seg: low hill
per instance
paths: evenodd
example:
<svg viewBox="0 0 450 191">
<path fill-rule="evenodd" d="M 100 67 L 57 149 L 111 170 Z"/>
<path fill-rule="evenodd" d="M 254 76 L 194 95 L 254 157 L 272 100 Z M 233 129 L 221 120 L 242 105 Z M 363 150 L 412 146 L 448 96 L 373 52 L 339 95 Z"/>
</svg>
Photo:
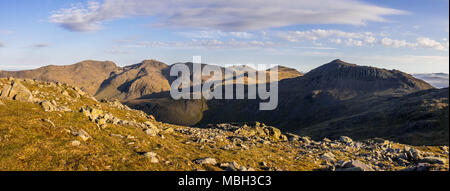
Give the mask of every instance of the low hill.
<svg viewBox="0 0 450 191">
<path fill-rule="evenodd" d="M 32 70 L 18 71 L 0 71 L 0 77 L 7 77 L 24 78 L 35 79 L 43 81 L 67 83 L 81 88 L 92 94 L 94 94 L 98 89 L 103 81 L 108 78 L 112 72 L 120 71 L 122 69 L 114 63 L 109 61 L 99 62 L 101 61 L 84 61 L 73 65 L 61 66 L 47 66 Z"/>
</svg>

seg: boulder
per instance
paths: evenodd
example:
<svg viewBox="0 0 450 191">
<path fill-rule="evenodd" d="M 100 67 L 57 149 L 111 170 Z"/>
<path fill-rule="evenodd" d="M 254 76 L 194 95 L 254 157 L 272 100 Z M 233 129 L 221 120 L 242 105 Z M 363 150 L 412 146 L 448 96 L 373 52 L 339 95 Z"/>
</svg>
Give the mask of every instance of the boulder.
<svg viewBox="0 0 450 191">
<path fill-rule="evenodd" d="M 10 98 L 14 100 L 20 101 L 29 102 L 33 101 L 33 97 L 31 91 L 23 85 L 21 84 L 19 80 L 12 80 L 11 84 L 9 85 L 4 86 L 0 93 L 0 97 L 5 97 Z"/>
<path fill-rule="evenodd" d="M 425 157 L 421 160 L 419 161 L 422 163 L 435 164 L 439 164 L 444 165 L 445 163 L 445 159 L 437 157 Z"/>
<path fill-rule="evenodd" d="M 328 161 L 334 161 L 335 159 L 335 155 L 333 153 L 329 152 L 328 152 L 326 153 L 325 153 L 320 156 L 320 158 L 325 160 Z"/>
<path fill-rule="evenodd" d="M 57 110 L 56 106 L 51 103 L 51 102 L 44 100 L 45 101 L 40 102 L 40 106 L 44 109 L 45 112 L 50 112 L 55 111 Z"/>
<path fill-rule="evenodd" d="M 71 145 L 76 147 L 81 145 L 81 143 L 79 141 L 75 140 L 71 142 Z"/>
<path fill-rule="evenodd" d="M 147 121 L 143 123 L 145 124 L 145 125 L 153 129 L 157 129 L 157 126 L 152 123 L 153 122 Z"/>
<path fill-rule="evenodd" d="M 159 132 L 159 129 L 151 128 L 153 129 L 147 129 L 143 131 L 148 135 L 152 136 L 156 136 Z"/>
<path fill-rule="evenodd" d="M 301 138 L 299 136 L 291 133 L 286 133 L 286 135 L 289 141 L 297 141 Z"/>
<path fill-rule="evenodd" d="M 80 88 L 76 87 L 74 87 L 73 90 L 75 90 L 77 94 L 80 94 L 78 95 L 84 96 L 86 93 L 81 90 Z"/>
<path fill-rule="evenodd" d="M 224 170 L 229 171 L 245 171 L 237 162 L 233 161 L 233 162 L 228 163 L 228 165 L 226 169 Z"/>
<path fill-rule="evenodd" d="M 368 165 L 358 160 L 353 160 L 349 162 L 347 162 L 342 166 L 344 167 L 336 170 L 345 171 L 374 171 L 374 169 Z"/>
<path fill-rule="evenodd" d="M 311 144 L 311 139 L 308 137 L 301 137 L 301 141 L 302 140 L 304 144 L 308 145 Z"/>
<path fill-rule="evenodd" d="M 268 131 L 268 135 L 276 139 L 280 139 L 281 134 L 282 135 L 280 130 L 274 127 L 266 127 Z"/>
<path fill-rule="evenodd" d="M 341 142 L 348 144 L 352 143 L 354 141 L 352 139 L 346 136 L 341 136 L 340 139 Z"/>
<path fill-rule="evenodd" d="M 195 163 L 200 164 L 205 164 L 216 165 L 217 163 L 217 162 L 215 158 L 208 157 L 206 158 L 198 159 L 194 160 Z"/>
<path fill-rule="evenodd" d="M 96 109 L 89 106 L 85 106 L 80 109 L 80 113 L 81 111 L 85 116 L 89 117 L 90 120 L 94 122 L 98 122 L 96 120 L 103 116 L 103 111 L 101 110 Z"/>
<path fill-rule="evenodd" d="M 157 154 L 153 152 L 147 152 L 143 154 L 145 157 L 149 158 L 151 163 L 159 163 L 159 159 L 157 158 Z"/>
<path fill-rule="evenodd" d="M 87 140 L 91 139 L 91 137 L 87 132 L 82 129 L 78 130 L 76 130 L 72 131 L 72 133 L 73 135 L 78 137 L 82 139 L 83 141 L 87 141 Z"/>
<path fill-rule="evenodd" d="M 410 148 L 406 153 L 409 159 L 409 160 L 413 161 L 417 161 L 422 160 L 423 156 L 422 157 L 422 152 L 420 150 L 412 148 Z"/>
</svg>

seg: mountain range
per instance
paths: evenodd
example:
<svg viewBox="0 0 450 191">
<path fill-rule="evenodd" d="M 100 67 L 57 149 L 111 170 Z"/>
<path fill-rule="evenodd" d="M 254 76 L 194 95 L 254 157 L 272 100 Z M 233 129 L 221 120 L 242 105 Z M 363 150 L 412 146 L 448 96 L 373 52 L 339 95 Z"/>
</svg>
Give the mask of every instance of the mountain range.
<svg viewBox="0 0 450 191">
<path fill-rule="evenodd" d="M 320 139 L 325 137 L 334 138 L 345 135 L 359 140 L 378 137 L 415 145 L 448 145 L 449 140 L 448 111 L 448 88 L 437 89 L 423 80 L 397 70 L 389 70 L 347 63 L 337 59 L 304 74 L 287 67 L 279 66 L 279 105 L 275 111 L 260 111 L 258 106 L 262 100 L 173 100 L 169 95 L 170 84 L 174 79 L 168 75 L 172 66 L 155 60 L 147 60 L 137 64 L 120 68 L 112 62 L 85 61 L 69 66 L 47 66 L 35 70 L 8 72 L 0 70 L 0 77 L 26 78 L 52 82 L 61 82 L 79 87 L 99 99 L 116 99 L 129 106 L 155 116 L 156 120 L 179 125 L 206 127 L 210 124 L 258 121 L 278 127 L 284 131 Z M 184 63 L 192 68 L 194 63 Z M 240 71 L 239 66 L 234 69 Z"/>
</svg>

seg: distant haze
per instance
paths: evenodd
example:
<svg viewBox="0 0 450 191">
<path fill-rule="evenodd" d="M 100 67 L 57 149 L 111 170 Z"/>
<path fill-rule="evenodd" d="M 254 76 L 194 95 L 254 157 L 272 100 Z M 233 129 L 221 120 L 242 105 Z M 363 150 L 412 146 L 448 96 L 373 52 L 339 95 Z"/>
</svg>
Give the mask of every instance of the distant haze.
<svg viewBox="0 0 450 191">
<path fill-rule="evenodd" d="M 444 88 L 449 87 L 449 74 L 443 73 L 433 73 L 429 74 L 413 74 L 414 77 L 421 79 L 427 82 L 437 88 Z"/>
</svg>

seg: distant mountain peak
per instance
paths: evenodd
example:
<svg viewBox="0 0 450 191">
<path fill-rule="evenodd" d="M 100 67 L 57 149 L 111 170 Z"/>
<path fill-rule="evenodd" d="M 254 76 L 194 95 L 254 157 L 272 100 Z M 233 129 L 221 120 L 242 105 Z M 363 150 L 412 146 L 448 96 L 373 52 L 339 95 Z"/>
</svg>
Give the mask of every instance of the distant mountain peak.
<svg viewBox="0 0 450 191">
<path fill-rule="evenodd" d="M 398 92 L 408 93 L 421 90 L 432 89 L 433 87 L 427 83 L 408 74 L 397 70 L 390 70 L 367 66 L 360 66 L 355 64 L 351 64 L 338 59 L 321 66 L 307 73 L 305 76 L 308 80 L 308 84 L 318 89 L 330 89 L 349 90 L 369 92 L 377 92 L 381 91 Z"/>
<path fill-rule="evenodd" d="M 162 62 L 152 59 L 148 60 L 144 60 L 141 62 L 140 63 L 124 67 L 125 70 L 130 70 L 138 68 L 145 68 L 149 67 L 154 68 L 166 68 L 168 65 Z"/>
</svg>

